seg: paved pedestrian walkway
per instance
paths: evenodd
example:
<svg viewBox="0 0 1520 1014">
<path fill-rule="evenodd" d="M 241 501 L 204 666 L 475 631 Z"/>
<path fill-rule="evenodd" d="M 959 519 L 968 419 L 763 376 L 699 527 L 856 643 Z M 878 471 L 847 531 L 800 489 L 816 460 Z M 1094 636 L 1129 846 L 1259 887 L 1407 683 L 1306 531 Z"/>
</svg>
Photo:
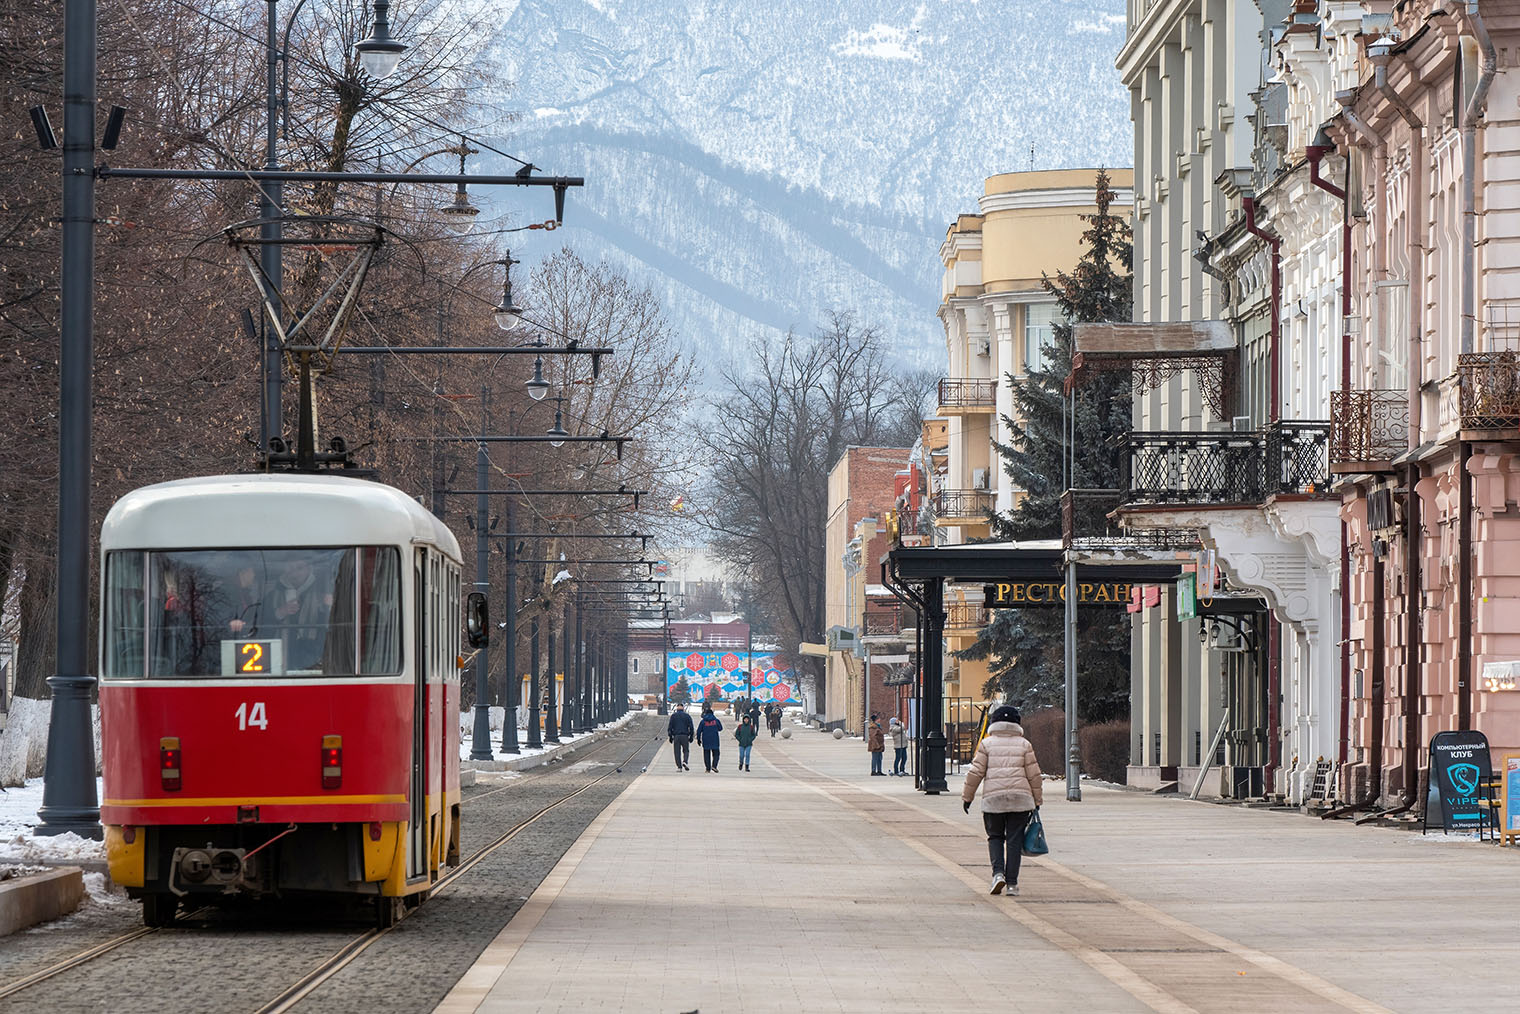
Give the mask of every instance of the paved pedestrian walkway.
<svg viewBox="0 0 1520 1014">
<path fill-rule="evenodd" d="M 1520 899 L 1520 852 L 1299 817 L 1088 787 L 1080 804 L 1066 803 L 1062 784 L 1048 781 L 1044 815 L 1053 855 L 1026 862 L 1019 899 L 988 896 L 986 851 L 977 813 L 961 814 L 956 777 L 946 797 L 914 793 L 910 779 L 872 778 L 862 743 L 798 729 L 791 740 L 760 739 L 751 774 L 735 771 L 737 750 L 725 749 L 722 773 L 676 772 L 667 752 L 596 820 L 438 1009 L 446 1012 L 935 1011 L 1444 1011 L 1477 1009 L 1520 992 L 1520 945 L 1510 931 Z"/>
</svg>

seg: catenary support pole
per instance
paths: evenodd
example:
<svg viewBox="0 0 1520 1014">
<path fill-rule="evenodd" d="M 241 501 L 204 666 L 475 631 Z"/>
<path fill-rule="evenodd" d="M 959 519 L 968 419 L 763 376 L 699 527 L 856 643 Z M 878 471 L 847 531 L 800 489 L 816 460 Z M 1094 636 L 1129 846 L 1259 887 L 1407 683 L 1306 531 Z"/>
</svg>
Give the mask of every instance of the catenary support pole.
<svg viewBox="0 0 1520 1014">
<path fill-rule="evenodd" d="M 506 585 L 504 597 L 505 631 L 504 712 L 502 751 L 508 754 L 520 754 L 517 730 L 517 710 L 521 686 L 517 656 L 518 625 L 517 574 L 515 542 L 509 539 L 504 541 L 506 561 Z M 514 499 L 507 498 L 505 508 L 505 526 L 509 531 L 514 527 L 515 515 Z"/>
<path fill-rule="evenodd" d="M 57 672 L 46 680 L 52 692 L 46 754 L 44 791 L 37 834 L 49 835 L 71 832 L 90 838 L 101 839 L 90 704 L 95 682 L 88 659 L 90 595 L 94 240 L 95 198 L 96 0 L 64 0 L 64 135 L 62 165 L 62 218 L 60 290 L 60 389 L 59 416 Z"/>
<path fill-rule="evenodd" d="M 473 665 L 475 703 L 470 760 L 493 760 L 489 730 L 489 682 L 488 651 L 483 648 L 477 651 Z M 474 590 L 489 597 L 489 543 L 488 539 L 489 519 L 489 499 L 482 495 L 476 497 L 475 539 L 476 545 Z M 489 463 L 486 444 L 477 444 L 477 483 L 483 490 L 489 480 Z"/>
<path fill-rule="evenodd" d="M 574 652 L 574 668 L 578 694 L 578 701 L 580 713 L 579 726 L 582 731 L 589 731 L 595 726 L 592 720 L 591 699 L 587 677 L 587 671 L 583 621 L 583 605 L 578 592 L 576 603 L 576 611 L 573 648 Z"/>
<path fill-rule="evenodd" d="M 585 731 L 579 709 L 583 686 L 576 663 L 574 653 L 572 609 L 580 605 L 580 593 L 568 596 L 564 604 L 564 629 L 563 664 L 566 690 L 562 704 L 562 729 L 567 733 Z"/>
<path fill-rule="evenodd" d="M 264 343 L 264 365 L 263 416 L 266 426 L 261 450 L 269 450 L 269 438 L 282 436 L 282 357 L 277 331 L 266 315 L 271 311 L 283 318 L 282 277 L 282 225 L 283 183 L 278 180 L 269 180 L 259 184 L 262 247 L 260 251 L 261 269 L 268 280 L 272 297 L 263 323 Z M 280 114 L 278 79 L 280 52 L 277 34 L 277 0 L 267 0 L 266 75 L 266 118 L 265 171 L 279 170 L 278 129 Z"/>
<path fill-rule="evenodd" d="M 541 678 L 544 682 L 534 699 L 535 716 L 543 723 L 545 743 L 559 743 L 557 723 L 553 723 L 550 718 L 551 712 L 546 703 L 553 699 L 556 678 L 555 663 L 555 629 L 553 616 L 548 614 L 545 618 L 546 639 L 547 645 L 545 664 Z M 561 631 L 561 637 L 568 636 L 566 632 Z M 549 738 L 552 730 L 553 738 Z"/>
<path fill-rule="evenodd" d="M 542 735 L 540 725 L 540 671 L 541 658 L 539 648 L 539 619 L 535 615 L 530 622 L 530 646 L 531 662 L 529 668 L 529 698 L 526 709 L 527 746 L 531 749 L 542 747 Z M 552 656 L 552 624 L 549 633 L 549 648 Z"/>
</svg>

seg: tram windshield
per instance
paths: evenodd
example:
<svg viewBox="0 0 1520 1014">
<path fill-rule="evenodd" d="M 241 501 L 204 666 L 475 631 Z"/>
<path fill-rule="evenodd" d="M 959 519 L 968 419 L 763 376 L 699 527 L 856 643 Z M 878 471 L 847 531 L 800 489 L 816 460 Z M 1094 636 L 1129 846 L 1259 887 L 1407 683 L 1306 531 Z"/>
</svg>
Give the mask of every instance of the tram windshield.
<svg viewBox="0 0 1520 1014">
<path fill-rule="evenodd" d="M 109 678 L 168 678 L 393 675 L 401 672 L 401 579 L 399 551 L 392 547 L 306 548 L 151 551 L 118 551 L 107 554 L 103 675 Z"/>
</svg>

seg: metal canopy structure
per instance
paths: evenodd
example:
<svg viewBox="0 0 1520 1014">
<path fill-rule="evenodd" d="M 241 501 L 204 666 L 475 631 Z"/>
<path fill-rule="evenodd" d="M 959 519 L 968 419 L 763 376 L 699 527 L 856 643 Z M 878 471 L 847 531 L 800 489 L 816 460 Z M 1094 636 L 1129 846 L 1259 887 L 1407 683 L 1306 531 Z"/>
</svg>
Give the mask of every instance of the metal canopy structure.
<svg viewBox="0 0 1520 1014">
<path fill-rule="evenodd" d="M 1181 572 L 1183 560 L 1166 558 L 1165 553 L 1145 553 L 1095 560 L 1066 550 L 1061 539 L 1035 541 L 894 548 L 880 560 L 882 583 L 901 601 L 917 611 L 921 619 L 917 629 L 921 707 L 921 789 L 927 794 L 938 794 L 949 790 L 945 775 L 947 741 L 943 726 L 943 635 L 946 619 L 943 595 L 946 582 L 1049 581 L 1102 581 L 1120 573 L 1132 583 L 1160 583 L 1174 580 Z M 1068 596 L 1068 617 L 1075 606 L 1075 596 Z"/>
<path fill-rule="evenodd" d="M 952 582 L 991 582 L 1005 580 L 1062 580 L 1067 557 L 1060 539 L 928 547 L 906 547 L 892 550 L 882 562 L 897 581 L 917 583 L 934 579 Z M 1181 561 L 1153 557 L 1095 560 L 1083 554 L 1075 556 L 1079 580 L 1112 580 L 1116 569 L 1133 583 L 1159 583 L 1174 580 L 1181 571 Z"/>
</svg>

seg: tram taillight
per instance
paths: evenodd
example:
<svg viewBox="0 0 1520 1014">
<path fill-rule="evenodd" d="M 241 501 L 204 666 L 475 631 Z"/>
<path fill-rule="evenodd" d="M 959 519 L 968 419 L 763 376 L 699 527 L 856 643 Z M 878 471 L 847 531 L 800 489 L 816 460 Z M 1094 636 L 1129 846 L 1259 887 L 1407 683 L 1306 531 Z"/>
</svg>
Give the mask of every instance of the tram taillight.
<svg viewBox="0 0 1520 1014">
<path fill-rule="evenodd" d="M 322 788 L 327 789 L 336 789 L 341 787 L 342 773 L 342 737 L 334 735 L 323 736 L 321 754 Z"/>
<path fill-rule="evenodd" d="M 161 786 L 166 791 L 179 791 L 182 786 L 180 740 L 176 737 L 163 737 L 160 741 L 160 762 Z"/>
</svg>

